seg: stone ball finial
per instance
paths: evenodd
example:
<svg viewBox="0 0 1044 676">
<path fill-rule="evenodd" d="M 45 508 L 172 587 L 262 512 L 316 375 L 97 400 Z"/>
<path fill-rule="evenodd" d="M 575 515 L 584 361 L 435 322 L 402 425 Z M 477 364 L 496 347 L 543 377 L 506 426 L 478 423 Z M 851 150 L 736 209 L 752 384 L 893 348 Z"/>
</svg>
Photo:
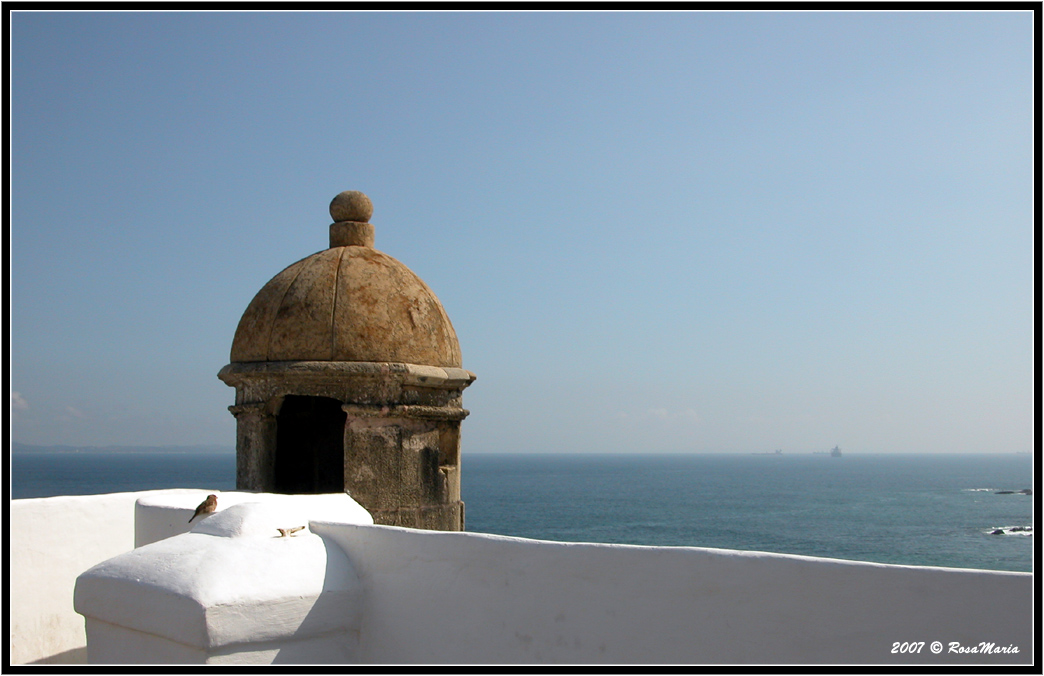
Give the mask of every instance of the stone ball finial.
<svg viewBox="0 0 1044 676">
<path fill-rule="evenodd" d="M 334 222 L 352 221 L 357 222 L 368 222 L 373 212 L 373 206 L 371 201 L 364 193 L 357 191 L 344 191 L 334 197 L 330 204 L 329 210 Z"/>
</svg>

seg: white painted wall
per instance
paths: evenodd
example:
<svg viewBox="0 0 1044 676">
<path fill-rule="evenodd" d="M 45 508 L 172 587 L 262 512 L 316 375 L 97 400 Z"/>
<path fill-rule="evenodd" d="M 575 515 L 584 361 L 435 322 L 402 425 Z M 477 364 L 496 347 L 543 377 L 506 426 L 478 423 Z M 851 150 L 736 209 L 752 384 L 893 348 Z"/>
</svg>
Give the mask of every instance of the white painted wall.
<svg viewBox="0 0 1044 676">
<path fill-rule="evenodd" d="M 1031 662 L 1033 629 L 1032 574 L 886 565 L 797 556 L 709 549 L 558 543 L 467 533 L 438 533 L 379 526 L 357 526 L 312 521 L 310 529 L 340 545 L 348 554 L 363 586 L 358 658 L 366 663 L 463 663 L 906 664 L 1006 664 Z M 985 641 L 1018 646 L 1019 654 L 983 655 L 932 653 L 929 644 L 936 641 L 972 646 Z M 890 653 L 894 642 L 925 641 L 919 655 Z"/>
<path fill-rule="evenodd" d="M 237 503 L 195 522 L 191 531 L 144 545 L 96 565 L 77 577 L 73 607 L 86 618 L 88 654 L 90 664 L 147 664 L 157 662 L 233 664 L 297 660 L 322 663 L 350 662 L 357 638 L 359 582 L 345 553 L 336 545 L 307 531 L 308 512 L 323 514 L 328 518 L 349 518 L 362 509 L 344 493 L 324 496 L 252 494 L 254 500 Z M 278 530 L 301 526 L 292 536 L 280 536 Z"/>
<path fill-rule="evenodd" d="M 373 524 L 373 517 L 346 493 L 293 495 L 233 491 L 227 492 L 216 492 L 218 514 L 230 507 L 246 503 L 263 503 L 276 506 L 284 512 L 285 519 L 278 526 L 305 526 L 310 518 L 318 518 L 342 523 Z M 134 533 L 134 546 L 139 547 L 190 531 L 207 516 L 193 517 L 196 507 L 207 496 L 207 492 L 195 491 L 190 493 L 158 493 L 142 496 L 135 502 Z M 274 525 L 269 535 L 277 534 Z"/>
<path fill-rule="evenodd" d="M 162 494 L 175 495 L 179 493 L 207 495 L 207 491 L 178 489 L 170 490 L 12 500 L 10 504 L 9 536 L 10 540 L 10 640 L 12 665 L 44 660 L 54 663 L 81 663 L 86 661 L 84 619 L 74 611 L 72 603 L 74 584 L 78 575 L 94 565 L 134 548 L 134 505 L 138 498 Z"/>
<path fill-rule="evenodd" d="M 520 663 L 969 664 L 994 665 L 1030 662 L 1033 631 L 1032 574 L 896 566 L 726 550 L 558 543 L 467 533 L 441 533 L 313 520 L 308 529 L 344 550 L 358 578 L 358 641 L 353 659 L 365 663 Z M 83 661 L 84 625 L 72 604 L 75 578 L 95 564 L 132 549 L 136 500 L 163 492 L 148 492 L 11 501 L 10 632 L 12 664 L 49 658 L 56 662 Z M 927 644 L 935 640 L 971 647 L 983 640 L 1020 648 L 1017 655 L 932 655 Z M 300 653 L 263 647 L 255 653 L 257 661 L 307 661 L 308 650 L 302 642 Z M 920 655 L 891 655 L 894 642 L 926 641 Z M 208 491 L 179 491 L 193 495 L 163 502 L 178 510 Z M 120 643 L 144 638 L 114 630 L 108 634 Z"/>
</svg>

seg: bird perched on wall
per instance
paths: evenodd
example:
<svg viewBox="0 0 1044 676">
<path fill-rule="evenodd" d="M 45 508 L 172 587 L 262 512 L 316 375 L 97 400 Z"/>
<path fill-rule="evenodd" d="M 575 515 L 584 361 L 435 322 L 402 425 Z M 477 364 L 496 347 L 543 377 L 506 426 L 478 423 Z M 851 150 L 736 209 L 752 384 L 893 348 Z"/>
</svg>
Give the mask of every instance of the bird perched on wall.
<svg viewBox="0 0 1044 676">
<path fill-rule="evenodd" d="M 197 507 L 192 517 L 190 518 L 189 523 L 190 523 L 197 517 L 201 515 L 211 514 L 216 510 L 217 502 L 217 495 L 211 494 L 201 503 Z"/>
</svg>

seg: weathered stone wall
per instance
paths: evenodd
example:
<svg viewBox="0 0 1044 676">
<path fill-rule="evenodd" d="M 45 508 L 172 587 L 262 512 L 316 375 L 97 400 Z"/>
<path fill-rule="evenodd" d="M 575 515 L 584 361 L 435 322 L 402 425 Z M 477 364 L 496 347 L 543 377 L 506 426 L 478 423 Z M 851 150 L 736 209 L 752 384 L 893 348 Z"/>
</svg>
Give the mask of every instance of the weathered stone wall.
<svg viewBox="0 0 1044 676">
<path fill-rule="evenodd" d="M 469 413 L 461 407 L 462 392 L 474 379 L 474 374 L 462 369 L 398 363 L 332 362 L 306 362 L 230 363 L 218 375 L 237 390 L 237 404 L 229 408 L 237 418 L 237 489 L 271 492 L 281 490 L 277 466 L 280 409 L 287 396 L 311 396 L 340 401 L 346 417 L 343 429 L 343 484 L 333 488 L 346 490 L 382 524 L 441 530 L 464 530 L 464 507 L 460 497 L 460 423 Z"/>
</svg>

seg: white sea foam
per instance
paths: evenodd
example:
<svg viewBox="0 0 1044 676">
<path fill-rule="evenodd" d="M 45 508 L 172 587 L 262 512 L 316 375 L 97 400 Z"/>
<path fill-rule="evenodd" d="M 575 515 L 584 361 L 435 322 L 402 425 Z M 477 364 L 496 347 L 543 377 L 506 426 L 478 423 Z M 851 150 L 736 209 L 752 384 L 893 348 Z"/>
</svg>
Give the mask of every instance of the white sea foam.
<svg viewBox="0 0 1044 676">
<path fill-rule="evenodd" d="M 983 531 L 986 534 L 993 534 L 998 530 L 1002 530 L 1004 535 L 1027 536 L 1033 536 L 1033 526 L 1018 527 L 1014 526 L 1005 526 L 1003 527 L 996 527 L 987 529 Z M 1012 530 L 1016 528 L 1020 530 Z"/>
</svg>

